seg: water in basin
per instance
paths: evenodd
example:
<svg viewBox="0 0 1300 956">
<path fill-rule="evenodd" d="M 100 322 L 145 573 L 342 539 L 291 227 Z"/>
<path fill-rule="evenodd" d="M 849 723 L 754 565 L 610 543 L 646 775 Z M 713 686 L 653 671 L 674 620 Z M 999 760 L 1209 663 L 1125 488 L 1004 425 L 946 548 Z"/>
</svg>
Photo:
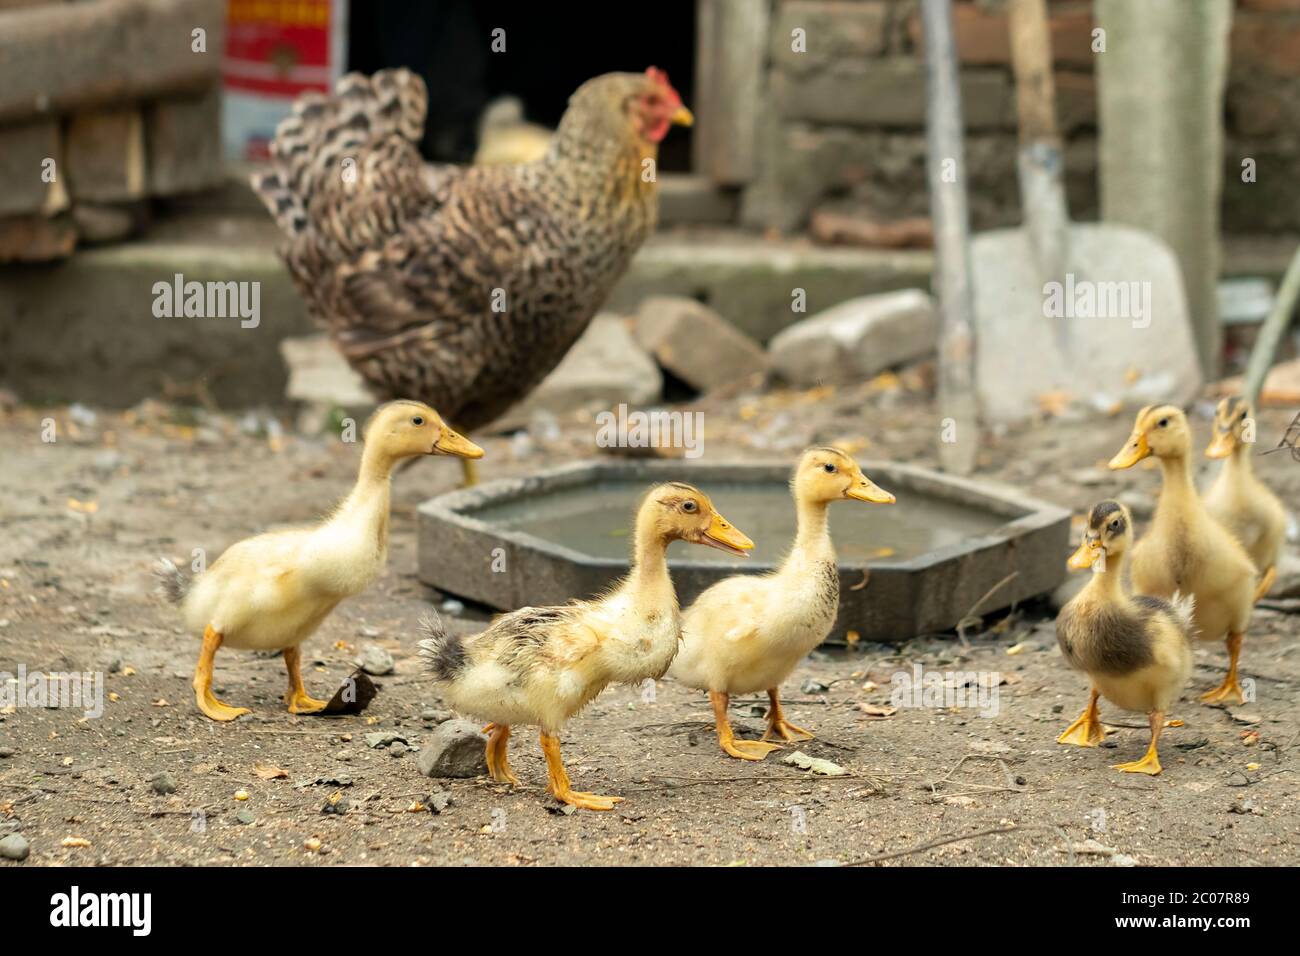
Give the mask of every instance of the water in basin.
<svg viewBox="0 0 1300 956">
<path fill-rule="evenodd" d="M 853 501 L 836 502 L 830 506 L 830 528 L 840 562 L 869 563 L 873 560 L 904 560 L 989 532 L 1011 519 L 963 504 L 890 485 L 884 479 L 880 483 L 899 496 L 895 505 L 876 505 Z M 524 532 L 598 558 L 626 559 L 635 508 L 647 486 L 644 482 L 607 481 L 575 488 L 558 489 L 477 509 L 473 516 L 503 528 Z M 755 541 L 754 560 L 775 563 L 786 552 L 795 533 L 794 504 L 786 484 L 708 482 L 705 490 L 726 518 Z M 675 542 L 670 553 L 675 558 L 740 565 L 745 560 L 715 549 Z"/>
</svg>

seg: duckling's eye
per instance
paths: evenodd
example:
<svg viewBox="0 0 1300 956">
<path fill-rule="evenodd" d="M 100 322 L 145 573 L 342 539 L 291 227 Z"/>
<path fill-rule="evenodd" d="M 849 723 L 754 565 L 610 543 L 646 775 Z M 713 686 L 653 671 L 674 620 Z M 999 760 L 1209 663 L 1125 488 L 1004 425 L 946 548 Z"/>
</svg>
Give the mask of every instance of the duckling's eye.
<svg viewBox="0 0 1300 956">
<path fill-rule="evenodd" d="M 826 473 L 831 474 L 836 473 L 836 466 L 832 463 L 825 463 L 823 467 Z"/>
<path fill-rule="evenodd" d="M 1245 422 L 1247 419 L 1247 413 L 1243 410 L 1240 417 L 1240 421 Z"/>
<path fill-rule="evenodd" d="M 695 513 L 698 508 L 697 504 L 692 500 L 685 500 L 682 505 L 682 510 L 687 513 Z"/>
<path fill-rule="evenodd" d="M 1109 527 L 1112 532 L 1118 532 L 1120 528 L 1120 524 L 1117 518 L 1110 523 Z"/>
<path fill-rule="evenodd" d="M 411 419 L 411 423 L 415 426 L 421 426 L 425 423 L 425 419 L 421 416 L 416 416 Z"/>
<path fill-rule="evenodd" d="M 1168 426 L 1169 420 L 1168 418 L 1162 418 L 1158 423 L 1158 427 L 1164 428 Z"/>
</svg>

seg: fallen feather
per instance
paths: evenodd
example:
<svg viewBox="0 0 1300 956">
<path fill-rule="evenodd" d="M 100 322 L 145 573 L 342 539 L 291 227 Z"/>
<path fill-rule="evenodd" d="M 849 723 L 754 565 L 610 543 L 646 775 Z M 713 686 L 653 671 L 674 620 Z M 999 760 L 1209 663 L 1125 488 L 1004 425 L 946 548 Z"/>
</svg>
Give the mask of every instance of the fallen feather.
<svg viewBox="0 0 1300 956">
<path fill-rule="evenodd" d="M 808 771 L 814 774 L 835 777 L 848 775 L 848 771 L 831 761 L 812 757 L 799 750 L 784 757 L 783 763 Z"/>
</svg>

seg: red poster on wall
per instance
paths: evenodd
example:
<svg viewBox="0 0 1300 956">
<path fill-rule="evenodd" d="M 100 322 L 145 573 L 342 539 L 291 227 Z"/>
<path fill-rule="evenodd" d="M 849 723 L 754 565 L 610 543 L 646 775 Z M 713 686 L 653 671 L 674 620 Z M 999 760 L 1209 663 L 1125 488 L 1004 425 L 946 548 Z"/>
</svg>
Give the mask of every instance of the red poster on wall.
<svg viewBox="0 0 1300 956">
<path fill-rule="evenodd" d="M 227 41 L 223 64 L 224 103 L 223 138 L 229 159 L 254 160 L 265 158 L 276 125 L 290 110 L 295 97 L 307 90 L 328 91 L 343 73 L 346 50 L 347 0 L 229 0 L 227 7 Z"/>
</svg>

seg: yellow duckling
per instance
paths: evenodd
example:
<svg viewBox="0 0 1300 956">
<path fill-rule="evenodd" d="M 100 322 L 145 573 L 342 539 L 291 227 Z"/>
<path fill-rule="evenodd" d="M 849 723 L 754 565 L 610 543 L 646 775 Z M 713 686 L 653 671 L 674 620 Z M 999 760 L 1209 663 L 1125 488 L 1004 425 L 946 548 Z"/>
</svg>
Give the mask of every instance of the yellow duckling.
<svg viewBox="0 0 1300 956">
<path fill-rule="evenodd" d="M 824 640 L 836 620 L 839 604 L 839 573 L 828 527 L 827 510 L 831 502 L 847 499 L 877 503 L 894 503 L 895 497 L 869 480 L 850 456 L 835 448 L 813 448 L 803 453 L 790 481 L 798 519 L 794 545 L 778 570 L 767 575 L 739 575 L 718 582 L 704 592 L 683 614 L 683 646 L 669 674 L 687 685 L 709 691 L 721 750 L 732 757 L 759 761 L 779 746 L 765 742 L 773 733 L 784 740 L 812 739 L 813 734 L 786 721 L 779 702 L 779 686 L 808 653 Z M 763 741 L 736 740 L 727 716 L 728 696 L 766 690 L 770 701 Z"/>
<path fill-rule="evenodd" d="M 211 719 L 226 722 L 250 711 L 218 702 L 211 690 L 215 652 L 224 645 L 241 649 L 282 650 L 290 684 L 286 700 L 290 714 L 319 712 L 326 704 L 307 695 L 300 675 L 300 647 L 341 600 L 364 590 L 381 572 L 387 557 L 391 473 L 397 462 L 423 455 L 444 454 L 472 460 L 482 457 L 483 450 L 446 426 L 432 408 L 420 402 L 396 401 L 380 406 L 366 425 L 359 477 L 353 490 L 326 520 L 313 526 L 260 534 L 232 545 L 209 568 L 192 579 L 165 559 L 156 570 L 166 595 L 180 606 L 186 626 L 204 636 L 193 683 L 198 709 Z"/>
<path fill-rule="evenodd" d="M 1112 469 L 1126 469 L 1152 454 L 1160 460 L 1163 473 L 1162 487 L 1151 529 L 1133 548 L 1132 581 L 1136 592 L 1170 599 L 1176 592 L 1194 596 L 1197 638 L 1208 641 L 1225 638 L 1230 657 L 1229 669 L 1220 687 L 1200 697 L 1205 702 L 1220 702 L 1234 696 L 1242 703 L 1245 698 L 1238 680 L 1238 663 L 1244 634 L 1250 621 L 1257 577 L 1254 565 L 1235 537 L 1211 516 L 1192 483 L 1190 468 L 1191 437 L 1186 415 L 1177 407 L 1166 405 L 1143 408 L 1138 414 L 1131 436 L 1109 464 Z"/>
<path fill-rule="evenodd" d="M 1218 476 L 1204 496 L 1205 505 L 1212 516 L 1235 535 L 1246 551 L 1261 577 L 1256 593 L 1256 600 L 1268 592 L 1276 577 L 1276 565 L 1285 537 L 1287 517 L 1282 503 L 1253 473 L 1250 450 L 1254 425 L 1253 410 L 1249 402 L 1237 395 L 1223 398 L 1216 408 L 1213 439 L 1206 450 L 1207 458 L 1226 460 Z"/>
<path fill-rule="evenodd" d="M 1172 602 L 1146 595 L 1131 596 L 1124 591 L 1121 578 L 1124 560 L 1132 543 L 1132 519 L 1126 507 L 1110 499 L 1092 507 L 1079 547 L 1067 563 L 1072 570 L 1094 569 L 1091 581 L 1060 611 L 1056 623 L 1057 641 L 1069 665 L 1088 674 L 1092 684 L 1088 706 L 1058 739 L 1058 743 L 1096 747 L 1105 737 L 1097 706 L 1099 694 L 1122 709 L 1149 714 L 1151 738 L 1145 756 L 1137 761 L 1115 765 L 1120 771 L 1153 774 L 1162 772 L 1156 748 L 1166 713 L 1188 681 L 1192 665 L 1191 643 L 1195 599 L 1174 594 Z"/>
<path fill-rule="evenodd" d="M 537 725 L 548 770 L 548 791 L 565 804 L 595 810 L 609 810 L 623 798 L 573 791 L 561 758 L 559 734 L 566 721 L 611 683 L 634 683 L 662 676 L 677 652 L 681 635 L 681 617 L 666 559 L 667 546 L 677 539 L 742 555 L 753 547 L 752 541 L 722 518 L 706 495 L 690 485 L 673 482 L 654 487 L 644 499 L 636 515 L 631 572 L 603 597 L 556 607 L 526 607 L 498 618 L 485 632 L 464 639 L 447 633 L 438 618 L 424 623 L 429 635 L 419 646 L 447 700 L 455 709 L 491 722 L 486 754 L 490 773 L 499 782 L 518 784 L 507 759 L 511 724 Z"/>
</svg>

